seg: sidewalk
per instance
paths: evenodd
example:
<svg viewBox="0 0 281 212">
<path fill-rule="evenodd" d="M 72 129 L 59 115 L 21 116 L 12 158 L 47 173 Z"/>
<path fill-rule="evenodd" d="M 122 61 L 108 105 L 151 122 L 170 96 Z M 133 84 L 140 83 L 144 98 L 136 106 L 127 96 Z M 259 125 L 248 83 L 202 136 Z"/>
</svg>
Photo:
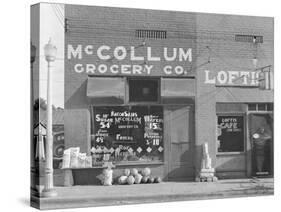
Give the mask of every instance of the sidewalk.
<svg viewBox="0 0 281 212">
<path fill-rule="evenodd" d="M 226 180 L 220 180 L 217 182 L 200 182 L 202 183 L 194 182 L 163 182 L 159 184 L 144 184 L 124 185 L 102 186 L 84 186 L 62 187 L 56 187 L 59 196 L 52 198 L 42 198 L 40 203 L 42 209 L 47 209 L 68 208 L 79 207 L 100 206 L 109 205 L 130 204 L 147 203 L 173 201 L 178 201 L 204 199 L 224 198 L 248 196 L 269 195 L 273 195 L 274 191 L 273 187 L 274 183 L 272 178 L 268 179 L 248 179 Z"/>
</svg>

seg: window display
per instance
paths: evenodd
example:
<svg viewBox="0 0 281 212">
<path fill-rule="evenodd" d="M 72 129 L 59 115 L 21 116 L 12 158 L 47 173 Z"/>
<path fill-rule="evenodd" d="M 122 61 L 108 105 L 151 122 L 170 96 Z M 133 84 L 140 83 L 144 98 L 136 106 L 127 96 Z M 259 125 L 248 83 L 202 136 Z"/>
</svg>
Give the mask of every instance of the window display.
<svg viewBox="0 0 281 212">
<path fill-rule="evenodd" d="M 137 162 L 163 161 L 163 108 L 160 106 L 115 106 L 113 107 L 92 107 L 92 147 L 91 151 L 93 155 L 93 165 L 98 165 L 105 161 L 113 161 L 119 163 L 124 163 L 132 161 Z"/>
</svg>

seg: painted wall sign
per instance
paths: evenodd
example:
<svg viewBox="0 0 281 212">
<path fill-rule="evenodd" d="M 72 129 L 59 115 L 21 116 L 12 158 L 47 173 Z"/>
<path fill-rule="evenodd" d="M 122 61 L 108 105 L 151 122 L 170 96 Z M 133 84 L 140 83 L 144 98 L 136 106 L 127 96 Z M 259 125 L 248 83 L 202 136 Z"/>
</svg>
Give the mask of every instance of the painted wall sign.
<svg viewBox="0 0 281 212">
<path fill-rule="evenodd" d="M 190 66 L 192 62 L 192 48 L 172 47 L 163 47 L 157 46 L 155 47 L 143 45 L 144 46 L 118 45 L 116 46 L 104 44 L 104 45 L 79 44 L 73 45 L 68 43 L 66 51 L 67 60 L 71 62 L 70 71 L 72 72 L 93 75 L 142 75 L 161 76 L 165 75 L 170 76 L 178 76 L 189 75 L 191 71 Z"/>
<path fill-rule="evenodd" d="M 258 82 L 260 72 L 254 71 L 225 71 L 221 70 L 216 72 L 208 70 L 205 70 L 205 79 L 204 83 L 207 84 L 214 84 L 218 86 L 250 86 L 255 87 L 259 85 L 259 80 Z"/>
</svg>

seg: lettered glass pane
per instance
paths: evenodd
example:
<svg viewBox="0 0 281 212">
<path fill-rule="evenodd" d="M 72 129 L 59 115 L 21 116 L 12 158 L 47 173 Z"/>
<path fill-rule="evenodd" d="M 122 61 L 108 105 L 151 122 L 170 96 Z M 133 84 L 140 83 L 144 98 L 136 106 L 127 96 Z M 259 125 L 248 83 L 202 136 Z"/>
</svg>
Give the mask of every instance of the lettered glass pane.
<svg viewBox="0 0 281 212">
<path fill-rule="evenodd" d="M 120 164 L 134 162 L 132 163 L 156 162 L 163 161 L 164 148 L 163 133 L 164 124 L 163 121 L 163 106 L 106 106 L 92 107 L 92 121 L 93 119 L 92 132 L 91 149 L 93 160 L 93 165 L 96 166 L 102 165 L 106 161 L 113 161 Z"/>
<path fill-rule="evenodd" d="M 233 116 L 228 115 L 224 115 L 222 116 L 218 116 L 217 119 L 217 124 L 218 122 L 217 129 L 217 144 L 218 152 L 243 152 L 244 150 L 244 120 L 243 116 L 237 116 L 233 115 Z"/>
</svg>

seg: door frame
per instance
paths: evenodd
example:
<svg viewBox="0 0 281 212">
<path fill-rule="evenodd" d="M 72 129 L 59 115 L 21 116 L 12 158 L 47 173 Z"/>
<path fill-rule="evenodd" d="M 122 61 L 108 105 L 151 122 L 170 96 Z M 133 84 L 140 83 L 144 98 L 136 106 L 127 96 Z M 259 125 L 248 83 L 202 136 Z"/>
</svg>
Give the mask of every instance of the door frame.
<svg viewBox="0 0 281 212">
<path fill-rule="evenodd" d="M 190 145 L 190 148 L 193 148 L 195 143 L 195 105 L 193 104 L 171 104 L 167 105 L 163 105 L 164 126 L 164 170 L 165 180 L 169 181 L 170 180 L 174 178 L 169 178 L 170 166 L 172 165 L 170 164 L 171 158 L 171 145 L 172 145 L 171 141 L 171 137 L 170 133 L 171 127 L 170 123 L 167 120 L 168 116 L 168 112 L 172 111 L 171 110 L 171 109 L 179 107 L 189 107 L 189 111 L 191 112 L 192 119 L 190 120 L 193 120 L 193 124 L 191 137 L 189 145 Z M 192 139 L 193 137 L 193 141 Z"/>
<path fill-rule="evenodd" d="M 247 121 L 246 126 L 247 124 L 247 142 L 246 140 L 247 146 L 247 156 L 246 154 L 247 160 L 247 177 L 254 177 L 254 174 L 252 169 L 253 161 L 253 149 L 251 143 L 250 126 L 249 120 L 250 116 L 250 115 L 255 114 L 259 114 L 263 115 L 272 114 L 273 116 L 273 111 L 247 111 L 247 118 L 246 116 Z M 272 171 L 274 174 L 274 154 L 273 156 L 273 160 L 271 165 L 272 167 Z M 274 152 L 274 136 L 273 138 L 273 154 Z M 273 122 L 273 129 L 274 127 L 274 120 Z M 271 176 L 270 174 L 269 177 Z"/>
<path fill-rule="evenodd" d="M 236 116 L 243 117 L 243 128 L 244 134 L 243 139 L 243 151 L 239 152 L 218 152 L 218 149 L 217 142 L 215 142 L 216 154 L 216 161 L 220 159 L 219 158 L 231 156 L 243 156 L 244 158 L 244 165 L 245 169 L 237 170 L 244 173 L 244 176 L 247 176 L 248 166 L 247 167 L 248 148 L 248 138 L 247 140 L 248 134 L 248 124 L 247 115 L 245 111 L 225 111 L 223 112 L 217 112 L 216 115 L 216 128 L 218 125 L 218 117 L 221 116 Z M 216 140 L 218 136 L 216 131 L 216 133 Z M 217 167 L 217 163 L 215 167 L 216 169 Z"/>
</svg>

